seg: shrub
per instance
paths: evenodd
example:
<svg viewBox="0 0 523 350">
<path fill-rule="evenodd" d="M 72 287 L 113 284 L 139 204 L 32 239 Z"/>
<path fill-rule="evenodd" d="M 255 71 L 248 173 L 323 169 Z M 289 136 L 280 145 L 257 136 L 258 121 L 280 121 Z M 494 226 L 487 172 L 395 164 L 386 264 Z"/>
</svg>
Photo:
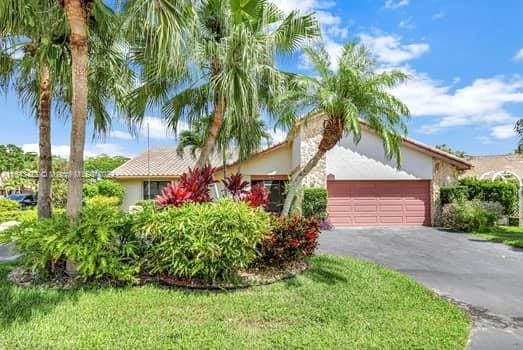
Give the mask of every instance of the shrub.
<svg viewBox="0 0 523 350">
<path fill-rule="evenodd" d="M 450 204 L 454 201 L 473 200 L 477 200 L 487 202 L 499 202 L 504 208 L 504 215 L 511 215 L 518 209 L 518 189 L 516 184 L 512 182 L 508 182 L 487 180 L 480 180 L 473 178 L 467 178 L 459 181 L 459 186 L 446 186 L 441 188 L 440 200 L 442 205 Z"/>
<path fill-rule="evenodd" d="M 313 216 L 320 220 L 325 220 L 327 217 L 327 190 L 322 188 L 305 188 L 303 196 L 302 212 L 304 217 L 308 217 Z"/>
<path fill-rule="evenodd" d="M 160 207 L 171 206 L 180 206 L 186 203 L 203 203 L 211 201 L 209 186 L 216 182 L 213 177 L 214 172 L 214 168 L 207 166 L 200 169 L 198 168 L 190 169 L 182 175 L 179 182 L 169 184 L 163 189 L 161 194 L 157 199 L 157 203 Z"/>
<path fill-rule="evenodd" d="M 485 227 L 492 226 L 499 220 L 499 215 L 495 212 L 485 209 L 486 206 L 479 201 L 475 200 L 476 201 L 463 201 L 446 204 L 443 208 L 441 220 L 443 227 L 456 231 L 469 232 Z"/>
<path fill-rule="evenodd" d="M 273 265 L 278 265 L 286 262 L 302 260 L 312 255 L 317 247 L 320 230 L 320 225 L 318 220 L 312 216 L 308 218 L 296 214 L 288 217 L 273 217 L 271 233 L 263 241 L 259 247 L 260 256 L 258 261 L 260 264 Z"/>
<path fill-rule="evenodd" d="M 14 211 L 20 209 L 20 206 L 18 202 L 3 198 L 0 198 L 0 213 L 8 211 Z"/>
<path fill-rule="evenodd" d="M 258 245 L 269 230 L 268 214 L 263 211 L 249 208 L 246 204 L 226 199 L 217 202 L 200 204 L 190 203 L 178 208 L 167 208 L 163 210 L 145 209 L 140 213 L 136 214 L 134 229 L 137 234 L 141 234 L 150 240 L 150 247 L 146 256 L 151 273 L 166 274 L 182 278 L 199 278 L 207 281 L 226 280 L 231 279 L 239 269 L 245 268 L 256 259 Z"/>
<path fill-rule="evenodd" d="M 91 183 L 85 184 L 83 188 L 84 197 L 89 198 L 97 196 L 113 197 L 118 198 L 120 204 L 123 198 L 125 191 L 123 185 L 115 181 L 106 179 Z"/>
<path fill-rule="evenodd" d="M 242 173 L 237 173 L 227 177 L 226 179 L 222 180 L 224 186 L 226 191 L 234 198 L 240 198 L 248 193 L 247 187 L 249 186 L 249 181 L 242 181 Z"/>
<path fill-rule="evenodd" d="M 247 203 L 250 207 L 255 208 L 261 207 L 266 209 L 269 204 L 269 193 L 265 188 L 263 184 L 257 184 L 259 185 L 252 186 L 250 191 L 241 197 L 241 200 Z"/>
<path fill-rule="evenodd" d="M 102 207 L 106 206 L 113 207 L 118 207 L 121 202 L 120 198 L 116 197 L 110 197 L 102 195 L 96 195 L 88 199 L 87 197 L 85 200 L 85 205 L 88 206 L 98 206 Z"/>
<path fill-rule="evenodd" d="M 120 211 L 114 206 L 107 203 L 92 203 L 84 205 L 78 223 L 72 227 L 65 214 L 56 214 L 50 219 L 27 221 L 0 234 L 0 241 L 5 242 L 16 241 L 16 250 L 23 254 L 22 264 L 33 271 L 37 271 L 45 275 L 51 275 L 63 273 L 66 259 L 74 261 L 80 278 L 84 280 L 105 280 L 115 282 L 136 282 L 141 262 L 140 257 L 143 253 L 143 244 L 131 232 L 131 221 L 130 216 Z"/>
</svg>

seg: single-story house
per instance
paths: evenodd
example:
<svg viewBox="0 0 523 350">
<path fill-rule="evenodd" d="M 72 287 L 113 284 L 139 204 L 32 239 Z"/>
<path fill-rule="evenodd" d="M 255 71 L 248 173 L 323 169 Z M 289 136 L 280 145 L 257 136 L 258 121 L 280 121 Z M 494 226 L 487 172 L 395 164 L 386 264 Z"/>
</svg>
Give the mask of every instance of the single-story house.
<svg viewBox="0 0 523 350">
<path fill-rule="evenodd" d="M 339 227 L 349 226 L 432 225 L 439 211 L 439 186 L 455 182 L 462 172 L 471 168 L 471 164 L 465 160 L 405 137 L 401 146 L 402 162 L 399 169 L 394 161 L 386 158 L 380 139 L 362 122 L 362 136 L 360 142 L 356 144 L 351 136 L 344 137 L 335 148 L 328 152 L 315 169 L 304 180 L 304 186 L 326 188 L 328 192 L 328 212 L 332 224 Z M 271 210 L 277 211 L 283 202 L 285 181 L 313 156 L 321 139 L 324 116 L 320 114 L 306 122 L 298 123 L 285 141 L 264 149 L 241 163 L 233 160 L 226 162 L 225 170 L 221 159 L 214 159 L 211 163 L 218 168 L 216 174 L 217 179 L 223 178 L 224 169 L 228 175 L 239 170 L 251 184 L 262 183 L 270 190 Z M 187 154 L 180 158 L 172 148 L 157 148 L 144 153 L 115 169 L 109 176 L 125 185 L 126 192 L 122 207 L 127 208 L 142 199 L 154 198 L 169 181 L 176 180 L 182 172 L 194 164 L 194 158 Z"/>
</svg>

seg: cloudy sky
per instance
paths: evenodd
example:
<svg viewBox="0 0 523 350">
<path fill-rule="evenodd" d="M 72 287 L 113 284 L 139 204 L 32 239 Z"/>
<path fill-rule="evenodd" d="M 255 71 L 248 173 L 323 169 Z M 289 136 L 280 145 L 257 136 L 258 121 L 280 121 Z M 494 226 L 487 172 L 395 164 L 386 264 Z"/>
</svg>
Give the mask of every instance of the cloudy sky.
<svg viewBox="0 0 523 350">
<path fill-rule="evenodd" d="M 473 7 L 468 0 L 373 0 L 359 1 L 287 0 L 276 2 L 284 11 L 299 10 L 305 13 L 314 11 L 322 25 L 325 47 L 334 58 L 338 55 L 344 42 L 357 41 L 366 45 L 384 69 L 399 68 L 409 73 L 411 79 L 393 92 L 409 106 L 412 115 L 409 121 L 409 136 L 431 145 L 444 143 L 472 154 L 496 154 L 513 152 L 518 139 L 513 131 L 514 122 L 523 116 L 523 25 L 521 21 L 523 0 L 504 0 L 493 6 L 491 1 L 475 1 Z M 12 143 L 24 146 L 26 150 L 37 150 L 37 125 L 21 107 L 13 93 L 0 97 L 0 144 Z M 122 124 L 115 121 L 110 135 L 104 139 L 88 140 L 86 156 L 103 153 L 129 155 L 140 153 L 146 146 L 145 130 L 140 130 L 136 136 L 131 136 Z M 160 114 L 151 112 L 147 119 L 149 126 L 152 146 L 174 146 L 177 140 L 163 125 Z M 56 154 L 67 155 L 69 140 L 69 125 L 67 120 L 55 120 L 53 131 L 53 149 Z M 281 68 L 309 74 L 307 63 L 298 56 L 280 60 Z M 275 140 L 281 139 L 285 133 L 276 130 Z"/>
</svg>

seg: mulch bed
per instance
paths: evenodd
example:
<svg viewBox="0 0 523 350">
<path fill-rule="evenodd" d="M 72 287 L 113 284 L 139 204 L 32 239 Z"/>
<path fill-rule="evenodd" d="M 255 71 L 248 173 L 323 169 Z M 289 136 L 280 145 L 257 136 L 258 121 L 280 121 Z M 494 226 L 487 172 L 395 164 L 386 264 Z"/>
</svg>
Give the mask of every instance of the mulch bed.
<svg viewBox="0 0 523 350">
<path fill-rule="evenodd" d="M 165 275 L 161 275 L 159 279 L 161 283 L 169 286 L 203 290 L 223 290 L 242 289 L 254 286 L 265 285 L 292 278 L 308 269 L 309 265 L 306 261 L 289 262 L 283 266 L 274 267 L 252 268 L 245 270 L 239 272 L 236 283 L 226 282 L 228 283 L 211 283 L 193 278 L 180 278 L 175 276 Z"/>
</svg>

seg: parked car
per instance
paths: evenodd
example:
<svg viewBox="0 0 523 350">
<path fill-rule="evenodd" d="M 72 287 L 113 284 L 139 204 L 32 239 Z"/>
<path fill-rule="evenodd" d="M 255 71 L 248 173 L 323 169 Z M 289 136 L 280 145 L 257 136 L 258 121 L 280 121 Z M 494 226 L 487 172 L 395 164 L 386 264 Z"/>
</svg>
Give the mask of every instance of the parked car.
<svg viewBox="0 0 523 350">
<path fill-rule="evenodd" d="M 37 202 L 37 201 L 36 197 L 32 194 L 12 194 L 7 197 L 10 200 L 15 201 L 19 203 L 21 208 L 24 209 L 30 207 L 36 206 Z"/>
</svg>

